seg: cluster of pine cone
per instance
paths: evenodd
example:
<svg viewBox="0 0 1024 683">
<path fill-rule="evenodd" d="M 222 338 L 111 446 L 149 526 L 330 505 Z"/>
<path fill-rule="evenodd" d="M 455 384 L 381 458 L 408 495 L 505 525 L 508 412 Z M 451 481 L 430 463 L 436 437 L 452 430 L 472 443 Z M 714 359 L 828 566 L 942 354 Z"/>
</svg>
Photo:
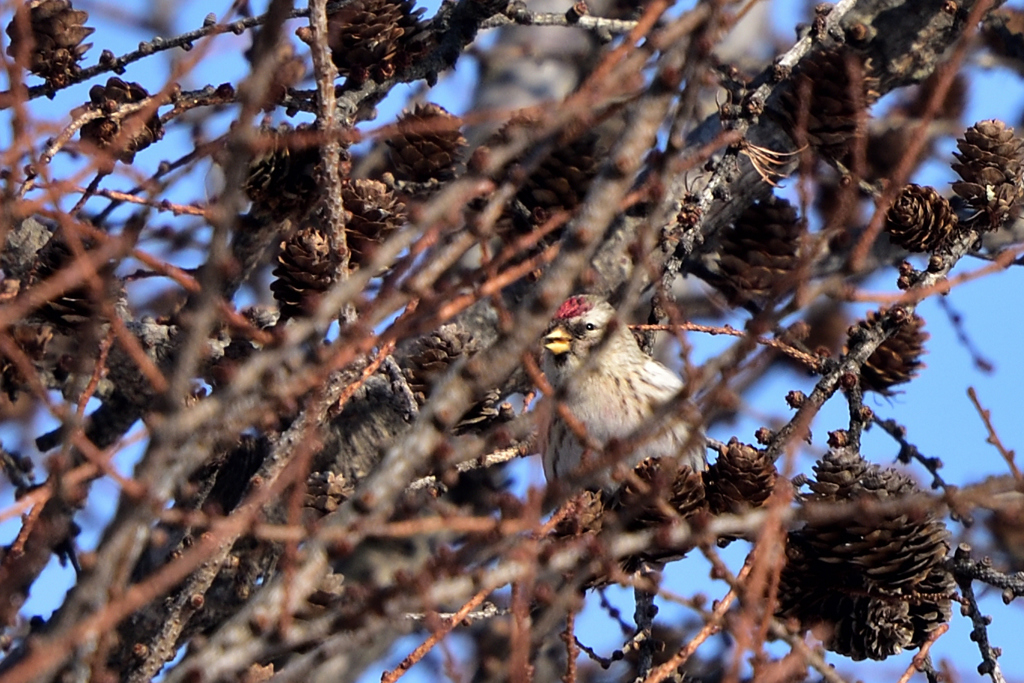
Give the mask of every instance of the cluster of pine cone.
<svg viewBox="0 0 1024 683">
<path fill-rule="evenodd" d="M 774 489 L 777 473 L 774 463 L 765 451 L 733 439 L 721 449 L 717 460 L 703 472 L 694 472 L 691 468 L 656 458 L 650 458 L 639 463 L 613 494 L 589 491 L 581 493 L 569 503 L 570 508 L 556 528 L 555 536 L 574 536 L 580 534 L 599 534 L 604 528 L 620 528 L 630 531 L 659 528 L 677 519 L 695 522 L 709 515 L 739 513 L 760 507 L 767 501 Z M 656 561 L 675 557 L 689 549 L 663 545 L 656 534 L 654 544 L 639 556 L 623 558 L 622 567 L 629 572 L 644 561 Z M 609 579 L 604 577 L 590 581 L 595 584 Z"/>
<path fill-rule="evenodd" d="M 788 534 L 786 560 L 779 586 L 779 617 L 795 620 L 801 627 L 813 629 L 829 649 L 856 659 L 880 659 L 923 644 L 950 616 L 954 580 L 945 563 L 949 548 L 949 533 L 928 500 L 913 505 L 912 498 L 920 490 L 904 474 L 866 462 L 855 449 L 841 448 L 832 450 L 815 465 L 815 478 L 809 484 L 812 493 L 805 497 L 806 524 Z M 844 512 L 836 515 L 839 505 Z"/>
<path fill-rule="evenodd" d="M 1024 177 L 1024 140 L 1014 134 L 1014 130 L 998 120 L 985 120 L 972 125 L 957 142 L 956 162 L 952 166 L 962 179 L 952 184 L 953 191 L 965 208 L 963 219 L 959 218 L 951 203 L 931 187 L 909 184 L 902 189 L 887 214 L 886 230 L 894 243 L 912 252 L 934 252 L 941 249 L 966 230 L 984 232 L 996 229 L 1018 213 Z"/>
</svg>

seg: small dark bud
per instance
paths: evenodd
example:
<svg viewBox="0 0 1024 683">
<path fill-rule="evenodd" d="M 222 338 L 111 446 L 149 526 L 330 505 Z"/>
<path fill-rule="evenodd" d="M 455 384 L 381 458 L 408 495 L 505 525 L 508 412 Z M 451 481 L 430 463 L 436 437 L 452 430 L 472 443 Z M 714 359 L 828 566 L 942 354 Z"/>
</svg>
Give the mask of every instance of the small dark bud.
<svg viewBox="0 0 1024 683">
<path fill-rule="evenodd" d="M 762 427 L 755 431 L 755 438 L 761 445 L 768 445 L 774 436 L 774 431 L 766 427 Z"/>
<path fill-rule="evenodd" d="M 786 396 L 786 401 L 789 406 L 794 409 L 798 409 L 804 405 L 807 397 L 802 391 L 795 390 L 789 392 Z"/>
<path fill-rule="evenodd" d="M 843 429 L 832 431 L 828 433 L 828 445 L 832 448 L 841 448 L 847 446 L 849 443 L 849 435 L 847 431 Z"/>
</svg>

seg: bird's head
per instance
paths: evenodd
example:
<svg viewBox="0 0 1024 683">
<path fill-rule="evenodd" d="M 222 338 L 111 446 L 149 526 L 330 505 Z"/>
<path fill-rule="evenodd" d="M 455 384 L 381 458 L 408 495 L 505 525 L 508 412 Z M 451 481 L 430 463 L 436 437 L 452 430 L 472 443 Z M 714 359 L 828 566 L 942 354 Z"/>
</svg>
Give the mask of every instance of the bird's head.
<svg viewBox="0 0 1024 683">
<path fill-rule="evenodd" d="M 543 337 L 545 370 L 549 380 L 557 387 L 585 363 L 592 349 L 604 340 L 615 316 L 615 310 L 606 300 L 594 295 L 580 295 L 569 298 L 561 305 Z M 629 342 L 633 342 L 632 335 L 623 326 L 620 330 L 613 330 L 606 344 L 612 346 L 626 341 L 620 339 L 623 331 Z"/>
</svg>

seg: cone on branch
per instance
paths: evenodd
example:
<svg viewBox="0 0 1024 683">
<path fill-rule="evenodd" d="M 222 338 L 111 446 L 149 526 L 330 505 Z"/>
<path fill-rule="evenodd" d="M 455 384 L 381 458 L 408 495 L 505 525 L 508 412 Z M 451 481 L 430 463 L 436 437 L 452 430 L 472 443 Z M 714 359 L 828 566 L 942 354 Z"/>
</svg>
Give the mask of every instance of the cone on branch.
<svg viewBox="0 0 1024 683">
<path fill-rule="evenodd" d="M 397 200 L 393 192 L 382 182 L 369 179 L 345 180 L 342 191 L 343 206 L 347 213 L 346 232 L 347 244 L 351 254 L 351 266 L 363 266 L 372 258 L 373 250 L 401 227 L 405 220 L 405 205 Z"/>
<path fill-rule="evenodd" d="M 787 535 L 786 564 L 780 578 L 778 616 L 798 620 L 804 628 L 814 629 L 828 649 L 858 660 L 867 658 L 879 660 L 924 643 L 949 617 L 954 581 L 944 562 L 949 549 L 949 531 L 928 502 L 915 504 L 907 499 L 920 491 L 906 475 L 865 462 L 854 449 L 842 448 L 831 450 L 816 466 L 816 480 L 810 483 L 813 494 L 805 499 L 808 504 L 856 506 L 839 520 L 827 509 L 816 515 L 820 508 L 806 507 L 807 523 Z"/>
<path fill-rule="evenodd" d="M 951 166 L 963 179 L 952 184 L 953 191 L 967 202 L 978 214 L 970 225 L 980 230 L 992 230 L 998 228 L 1009 218 L 1018 213 L 1017 206 L 1021 198 L 1024 173 L 1024 140 L 1014 134 L 1014 130 L 1001 121 L 993 119 L 979 122 L 967 129 L 963 138 L 957 140 L 958 152 L 953 153 L 958 161 Z"/>
<path fill-rule="evenodd" d="M 80 130 L 81 139 L 91 143 L 101 150 L 109 151 L 115 158 L 127 164 L 133 163 L 135 154 L 164 137 L 163 125 L 155 109 L 140 126 L 137 122 L 146 109 L 118 118 L 110 116 L 126 105 L 143 102 L 150 96 L 146 89 L 136 82 L 126 82 L 116 76 L 108 79 L 106 85 L 96 85 L 91 88 L 89 108 L 109 114 L 86 122 Z M 131 136 L 126 139 L 120 139 L 122 130 L 131 130 Z"/>
<path fill-rule="evenodd" d="M 73 330 L 101 315 L 102 301 L 113 303 L 117 296 L 117 285 L 113 278 L 113 263 L 99 264 L 96 275 L 102 280 L 101 292 L 94 292 L 89 282 L 73 287 L 54 297 L 40 306 L 35 312 L 49 322 L 64 330 Z M 28 283 L 30 287 L 44 281 L 75 262 L 76 255 L 62 233 L 58 230 L 36 254 L 36 260 L 29 274 Z M 95 245 L 87 241 L 82 244 L 85 258 Z"/>
<path fill-rule="evenodd" d="M 54 330 L 52 326 L 44 324 L 17 324 L 10 328 L 11 339 L 17 348 L 32 362 L 42 361 L 49 345 L 54 336 Z M 6 394 L 9 401 L 13 403 L 18 399 L 19 393 L 30 386 L 29 378 L 23 376 L 21 371 L 14 360 L 4 355 L 0 355 L 0 391 Z"/>
<path fill-rule="evenodd" d="M 463 159 L 467 143 L 459 128 L 461 121 L 439 105 L 428 103 L 417 105 L 413 110 L 401 114 L 396 125 L 399 132 L 387 140 L 390 160 L 397 178 L 418 183 L 449 180 L 455 177 L 459 165 Z"/>
<path fill-rule="evenodd" d="M 316 132 L 311 126 L 303 125 L 295 129 L 285 123 L 275 128 L 263 128 L 254 143 L 254 152 L 243 187 L 255 208 L 277 220 L 288 218 L 300 220 L 315 203 L 320 192 L 319 175 L 321 155 Z M 342 162 L 347 161 L 347 152 L 342 150 Z"/>
<path fill-rule="evenodd" d="M 820 51 L 804 59 L 793 76 L 791 88 L 782 95 L 781 104 L 785 121 L 794 139 L 801 143 L 804 139 L 821 155 L 848 164 L 848 159 L 857 139 L 865 135 L 867 111 L 879 98 L 878 79 L 872 73 L 871 65 L 851 50 L 838 48 Z"/>
<path fill-rule="evenodd" d="M 773 461 L 765 451 L 740 442 L 734 436 L 720 452 L 717 461 L 704 472 L 703 477 L 708 505 L 712 514 L 741 513 L 750 509 L 760 507 L 770 496 L 774 488 L 777 472 Z"/>
<path fill-rule="evenodd" d="M 382 81 L 392 77 L 399 68 L 409 63 L 423 51 L 424 27 L 420 20 L 423 9 L 413 10 L 414 0 L 354 0 L 328 16 L 328 43 L 339 74 L 346 77 L 349 85 L 358 86 L 368 80 Z M 297 31 L 298 37 L 306 43 L 312 42 L 306 27 Z"/>
<path fill-rule="evenodd" d="M 599 169 L 598 135 L 592 131 L 581 132 L 569 130 L 526 180 L 516 196 L 531 214 L 536 224 L 540 224 L 553 213 L 560 210 L 573 211 L 580 205 Z"/>
<path fill-rule="evenodd" d="M 572 211 L 581 203 L 598 171 L 602 154 L 597 133 L 591 129 L 584 130 L 577 126 L 570 126 L 558 135 L 549 152 L 523 182 L 515 197 L 530 215 L 530 229 L 546 220 L 553 213 L 561 210 Z M 542 124 L 540 119 L 526 115 L 519 115 L 510 120 L 495 136 L 494 144 L 508 144 L 517 136 L 538 128 Z"/>
<path fill-rule="evenodd" d="M 647 458 L 634 467 L 631 478 L 626 479 L 616 492 L 608 507 L 616 512 L 626 521 L 628 527 L 638 529 L 661 525 L 672 521 L 676 515 L 686 518 L 706 508 L 705 489 L 700 475 L 687 466 L 678 466 L 675 462 L 662 458 Z"/>
<path fill-rule="evenodd" d="M 947 200 L 932 187 L 908 184 L 901 191 L 886 214 L 885 229 L 893 243 L 911 252 L 933 252 L 947 242 L 955 233 L 958 227 L 958 218 Z"/>
<path fill-rule="evenodd" d="M 434 387 L 441 381 L 454 364 L 464 357 L 472 356 L 479 348 L 478 344 L 457 325 L 452 324 L 443 326 L 434 331 L 415 340 L 401 364 L 403 373 L 417 403 L 422 407 L 432 395 Z M 454 431 L 460 433 L 483 427 L 503 414 L 500 406 L 501 394 L 496 390 L 490 390 L 471 406 L 461 418 Z"/>
<path fill-rule="evenodd" d="M 599 534 L 603 527 L 605 510 L 606 507 L 603 494 L 598 491 L 584 491 L 569 500 L 566 504 L 565 513 L 556 525 L 553 532 L 554 536 L 576 536 L 584 534 Z"/>
<path fill-rule="evenodd" d="M 309 222 L 287 239 L 281 242 L 277 265 L 272 272 L 277 279 L 270 285 L 274 297 L 278 302 L 282 321 L 295 317 L 308 315 L 316 310 L 321 296 L 333 286 L 339 277 L 342 256 L 334 245 L 330 233 L 316 221 Z"/>
<path fill-rule="evenodd" d="M 917 86 L 908 89 L 894 106 L 887 111 L 885 117 L 871 122 L 866 149 L 866 167 L 863 177 L 873 185 L 893 177 L 912 146 L 919 141 L 918 131 L 931 100 L 940 85 L 942 75 L 937 71 Z M 966 107 L 968 91 L 968 80 L 964 73 L 958 73 L 952 80 L 927 128 L 928 134 L 923 148 L 917 152 L 917 163 L 910 171 L 916 170 L 922 162 L 932 155 L 937 140 L 947 129 L 960 129 L 959 121 Z"/>
<path fill-rule="evenodd" d="M 732 305 L 739 306 L 751 301 L 763 302 L 783 295 L 795 286 L 800 259 L 798 255 L 803 225 L 794 207 L 786 200 L 773 197 L 770 201 L 757 201 L 743 212 L 723 235 L 718 265 L 723 280 L 720 286 Z"/>
<path fill-rule="evenodd" d="M 281 41 L 276 48 L 276 65 L 264 97 L 263 111 L 270 113 L 274 111 L 286 96 L 289 90 L 299 84 L 308 75 L 305 57 L 296 54 L 294 45 L 289 41 Z"/>
<path fill-rule="evenodd" d="M 30 72 L 43 78 L 48 86 L 53 89 L 65 87 L 77 79 L 82 70 L 79 63 L 92 44 L 82 43 L 96 30 L 84 25 L 89 16 L 86 11 L 73 9 L 72 3 L 67 0 L 34 0 L 19 8 L 18 13 L 5 29 L 11 41 L 6 51 L 9 56 L 16 58 L 27 48 L 28 62 L 26 66 Z M 27 22 L 29 35 L 23 35 L 22 28 Z M 28 14 L 27 21 L 19 14 L 27 10 Z"/>
<path fill-rule="evenodd" d="M 930 335 L 923 330 L 924 320 L 915 313 L 905 321 L 897 332 L 881 343 L 861 367 L 861 382 L 864 390 L 872 390 L 885 395 L 892 395 L 892 387 L 910 381 L 924 364 L 920 359 L 924 352 L 924 344 Z M 851 328 L 851 334 L 855 334 L 858 328 L 867 329 L 873 326 L 886 315 L 886 311 L 873 311 L 868 314 L 867 318 Z"/>
</svg>

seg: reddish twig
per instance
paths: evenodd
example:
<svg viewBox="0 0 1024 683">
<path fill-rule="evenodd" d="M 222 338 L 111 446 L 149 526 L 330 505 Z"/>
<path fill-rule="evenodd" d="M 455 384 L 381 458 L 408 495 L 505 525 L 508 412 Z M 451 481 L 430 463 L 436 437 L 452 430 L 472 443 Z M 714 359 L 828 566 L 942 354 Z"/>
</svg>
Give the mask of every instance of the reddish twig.
<svg viewBox="0 0 1024 683">
<path fill-rule="evenodd" d="M 381 678 L 381 683 L 394 683 L 398 680 L 413 666 L 421 660 L 449 633 L 462 622 L 464 618 L 481 604 L 489 593 L 489 589 L 484 589 L 477 593 L 452 616 L 443 620 L 439 628 L 423 643 L 411 653 L 394 669 L 383 674 Z"/>
<path fill-rule="evenodd" d="M 1019 481 L 1022 479 L 1022 475 L 1015 462 L 1015 452 L 1005 447 L 999 437 L 991 420 L 991 411 L 984 409 L 980 402 L 974 387 L 969 387 L 967 392 L 970 399 L 984 423 L 988 433 L 987 443 L 994 445 L 1007 463 L 1015 479 Z"/>
</svg>

